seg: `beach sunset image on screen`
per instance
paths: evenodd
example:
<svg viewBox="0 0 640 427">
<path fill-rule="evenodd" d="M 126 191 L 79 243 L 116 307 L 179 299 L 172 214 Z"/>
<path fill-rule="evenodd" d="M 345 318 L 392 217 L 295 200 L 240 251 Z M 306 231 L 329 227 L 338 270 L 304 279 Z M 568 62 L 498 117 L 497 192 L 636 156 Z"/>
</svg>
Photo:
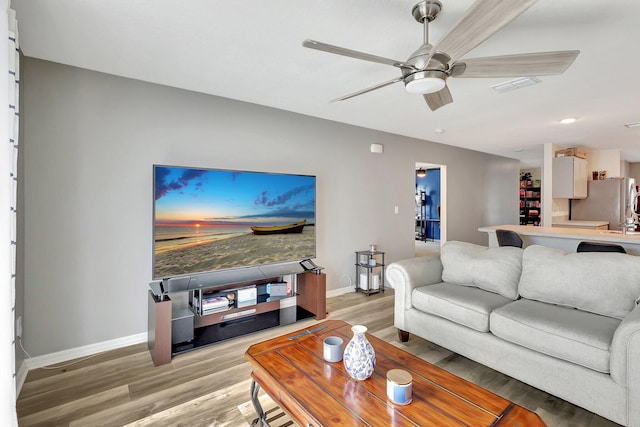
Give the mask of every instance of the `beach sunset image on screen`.
<svg viewBox="0 0 640 427">
<path fill-rule="evenodd" d="M 210 271 L 283 262 L 291 262 L 315 257 L 315 223 L 316 199 L 315 176 L 272 173 L 190 168 L 155 165 L 154 170 L 154 219 L 153 278 L 157 279 Z"/>
</svg>

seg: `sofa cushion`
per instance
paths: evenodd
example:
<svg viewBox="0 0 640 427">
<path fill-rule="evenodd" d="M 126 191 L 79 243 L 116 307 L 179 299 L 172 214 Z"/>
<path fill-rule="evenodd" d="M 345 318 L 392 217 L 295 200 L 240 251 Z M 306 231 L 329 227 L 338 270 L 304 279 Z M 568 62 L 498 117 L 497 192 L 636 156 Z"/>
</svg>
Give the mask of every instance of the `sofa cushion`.
<svg viewBox="0 0 640 427">
<path fill-rule="evenodd" d="M 522 249 L 514 247 L 503 247 L 489 248 L 469 243 L 452 241 L 445 243 L 441 249 L 441 260 L 443 267 L 442 280 L 450 284 L 468 286 L 474 286 L 488 291 L 497 293 L 509 299 L 514 300 L 518 298 L 518 284 L 520 279 L 522 264 Z"/>
<path fill-rule="evenodd" d="M 560 250 L 541 246 L 533 245 L 524 249 L 522 272 L 519 287 L 519 293 L 524 298 L 576 308 L 594 313 L 621 319 L 634 308 L 636 299 L 640 296 L 640 257 L 626 254 L 597 252 L 567 254 Z"/>
<path fill-rule="evenodd" d="M 492 292 L 485 291 L 475 287 L 457 286 L 445 283 L 430 285 L 413 289 L 412 302 L 415 308 L 424 312 L 438 316 L 479 331 L 484 332 L 489 332 L 489 315 L 495 309 L 508 303 L 512 300 Z"/>
<path fill-rule="evenodd" d="M 496 309 L 490 316 L 490 330 L 496 336 L 536 351 L 552 356 L 607 374 L 610 370 L 610 347 L 614 333 L 619 324 L 620 320 L 566 307 L 525 299 L 521 299 Z"/>
</svg>

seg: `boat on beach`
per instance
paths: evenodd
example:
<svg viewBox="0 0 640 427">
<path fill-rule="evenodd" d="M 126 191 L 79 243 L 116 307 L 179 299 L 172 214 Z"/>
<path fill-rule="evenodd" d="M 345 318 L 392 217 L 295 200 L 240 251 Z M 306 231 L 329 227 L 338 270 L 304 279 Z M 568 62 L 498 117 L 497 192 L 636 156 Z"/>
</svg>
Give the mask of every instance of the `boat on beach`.
<svg viewBox="0 0 640 427">
<path fill-rule="evenodd" d="M 306 219 L 298 222 L 291 224 L 272 226 L 251 226 L 252 234 L 258 235 L 279 234 L 298 233 L 302 233 L 303 229 L 306 224 Z"/>
</svg>

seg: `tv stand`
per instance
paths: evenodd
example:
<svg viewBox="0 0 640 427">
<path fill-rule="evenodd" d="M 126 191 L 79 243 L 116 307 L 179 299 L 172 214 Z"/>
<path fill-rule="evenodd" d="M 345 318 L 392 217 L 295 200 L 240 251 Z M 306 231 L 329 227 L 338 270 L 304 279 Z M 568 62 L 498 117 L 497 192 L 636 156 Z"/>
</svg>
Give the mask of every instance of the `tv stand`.
<svg viewBox="0 0 640 427">
<path fill-rule="evenodd" d="M 153 290 L 149 290 L 148 309 L 148 346 L 155 366 L 170 363 L 172 356 L 207 345 L 267 328 L 288 324 L 310 317 L 320 320 L 326 318 L 326 275 L 316 268 L 305 272 L 245 282 L 220 284 L 207 288 L 157 295 Z M 203 295 L 226 296 L 234 304 L 203 312 L 201 301 Z M 285 281 L 291 284 L 291 291 L 283 296 L 281 286 L 276 297 L 265 292 L 269 284 L 279 284 Z M 256 300 L 240 301 L 237 295 L 253 297 L 253 291 L 256 295 Z"/>
</svg>

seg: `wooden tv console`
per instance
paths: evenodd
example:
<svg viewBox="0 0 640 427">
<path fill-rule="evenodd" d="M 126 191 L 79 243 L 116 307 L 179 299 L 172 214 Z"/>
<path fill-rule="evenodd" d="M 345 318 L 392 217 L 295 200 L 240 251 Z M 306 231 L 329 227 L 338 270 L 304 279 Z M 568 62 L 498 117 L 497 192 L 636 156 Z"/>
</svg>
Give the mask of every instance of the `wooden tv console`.
<svg viewBox="0 0 640 427">
<path fill-rule="evenodd" d="M 166 294 L 158 296 L 149 289 L 148 296 L 148 345 L 155 367 L 170 362 L 173 355 L 236 336 L 252 331 L 294 322 L 312 316 L 317 320 L 325 319 L 326 315 L 326 274 L 316 271 L 291 274 L 293 287 L 291 297 L 271 298 L 253 305 L 234 307 L 200 316 L 190 303 L 188 310 L 185 317 L 192 317 L 193 323 L 182 322 L 180 318 L 184 313 L 177 313 L 172 299 L 185 298 L 184 294 L 188 292 L 187 299 L 192 300 L 194 291 L 187 291 L 178 295 Z M 270 282 L 283 281 L 283 276 L 270 279 L 239 283 L 230 283 L 200 290 L 218 292 L 263 285 Z M 176 327 L 183 331 L 192 327 L 194 331 L 193 338 L 189 342 L 176 344 L 174 334 L 179 333 Z M 221 335 L 220 330 L 232 322 L 243 323 L 236 335 L 227 328 Z M 252 320 L 259 324 L 253 330 L 249 324 Z M 285 300 L 289 304 L 296 303 L 285 308 L 280 303 Z"/>
</svg>

